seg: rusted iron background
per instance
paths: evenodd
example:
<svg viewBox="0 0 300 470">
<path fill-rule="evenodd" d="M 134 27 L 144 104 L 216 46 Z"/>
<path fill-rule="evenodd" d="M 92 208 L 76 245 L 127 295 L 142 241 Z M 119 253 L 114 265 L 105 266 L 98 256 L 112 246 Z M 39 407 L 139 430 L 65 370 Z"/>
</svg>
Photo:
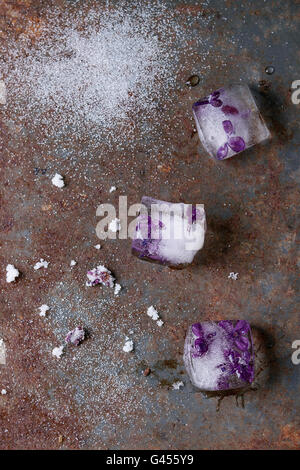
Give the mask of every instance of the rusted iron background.
<svg viewBox="0 0 300 470">
<path fill-rule="evenodd" d="M 300 446 L 299 366 L 292 364 L 292 342 L 300 338 L 297 281 L 296 229 L 298 198 L 299 107 L 291 103 L 291 82 L 299 78 L 299 10 L 297 1 L 169 1 L 163 2 L 165 8 L 152 29 L 159 28 L 173 15 L 187 36 L 174 37 L 174 58 L 180 65 L 169 96 L 162 96 L 151 120 L 143 122 L 143 134 L 137 122 L 140 116 L 134 109 L 130 117 L 134 130 L 127 145 L 118 145 L 117 138 L 94 145 L 95 131 L 86 125 L 79 138 L 63 128 L 52 136 L 36 125 L 37 119 L 28 114 L 27 122 L 18 119 L 18 107 L 12 107 L 8 90 L 6 106 L 0 105 L 1 127 L 0 217 L 1 249 L 0 336 L 6 344 L 6 364 L 0 365 L 0 389 L 7 389 L 7 395 L 0 395 L 0 449 L 294 449 Z M 105 240 L 98 252 L 93 246 L 99 242 L 96 236 L 96 210 L 99 203 L 110 202 L 117 206 L 119 195 L 127 195 L 129 204 L 140 202 L 142 194 L 173 202 L 182 201 L 205 204 L 208 222 L 206 243 L 196 264 L 180 272 L 138 260 L 131 255 L 130 240 Z M 264 350 L 263 369 L 257 378 L 255 389 L 242 397 L 228 396 L 223 399 L 217 412 L 217 398 L 207 398 L 191 385 L 183 367 L 182 355 L 186 326 L 196 320 L 244 318 L 256 329 L 260 351 Z M 208 157 L 199 143 L 191 116 L 191 103 L 224 84 L 240 80 L 248 83 L 272 133 L 272 140 L 217 165 Z M 41 29 L 55 7 L 60 22 L 72 11 L 78 28 L 88 6 L 100 14 L 118 8 L 120 2 L 5 0 L 0 3 L 0 24 L 1 64 L 7 64 L 8 50 L 26 37 L 28 51 L 37 46 Z M 85 288 L 86 271 L 100 263 L 105 264 L 124 288 L 116 298 L 108 288 Z M 77 348 L 68 348 L 60 360 L 51 356 L 52 348 L 62 345 L 66 332 L 80 324 L 88 331 L 88 338 Z M 14 264 L 22 274 L 16 283 L 6 284 L 5 269 L 8 263 Z M 146 316 L 146 308 L 155 305 L 165 323 L 161 329 Z M 65 176 L 66 186 L 62 191 L 50 184 L 55 171 Z M 134 340 L 135 350 L 128 355 L 122 351 L 126 334 Z M 184 84 L 192 73 L 199 73 L 200 83 L 192 88 Z M 34 271 L 33 266 L 41 257 L 50 262 L 48 269 Z M 50 309 L 45 319 L 36 313 L 41 304 L 48 304 Z M 174 391 L 172 384 L 179 380 L 184 382 L 184 388 Z M 236 281 L 227 278 L 231 271 L 240 273 Z M 275 66 L 275 72 L 269 75 L 265 73 L 266 66 Z M 117 136 L 123 131 L 117 125 L 113 132 Z M 76 260 L 78 265 L 70 269 L 70 259 Z M 152 372 L 146 377 L 142 372 L 149 367 Z M 117 191 L 109 193 L 111 185 L 117 186 Z M 200 35 L 207 39 L 201 46 Z M 143 8 L 148 2 L 136 2 Z"/>
</svg>

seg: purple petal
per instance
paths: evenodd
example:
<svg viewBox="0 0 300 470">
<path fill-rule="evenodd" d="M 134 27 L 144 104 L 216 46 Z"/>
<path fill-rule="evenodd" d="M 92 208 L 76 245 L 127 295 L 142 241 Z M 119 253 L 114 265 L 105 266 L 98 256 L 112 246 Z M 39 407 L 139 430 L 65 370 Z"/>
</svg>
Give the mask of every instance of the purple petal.
<svg viewBox="0 0 300 470">
<path fill-rule="evenodd" d="M 198 353 L 198 357 L 200 357 L 205 354 L 208 350 L 208 346 L 206 342 L 199 338 L 195 339 L 194 348 L 196 352 L 197 355 Z"/>
<path fill-rule="evenodd" d="M 243 333 L 241 334 L 245 334 L 249 331 L 250 327 L 248 322 L 244 320 L 238 320 L 236 324 L 234 330 Z"/>
<path fill-rule="evenodd" d="M 239 114 L 239 111 L 235 107 L 228 105 L 224 105 L 222 108 L 223 113 L 226 115 L 235 115 Z"/>
<path fill-rule="evenodd" d="M 220 91 L 215 91 L 210 95 L 214 100 L 214 98 L 218 98 L 220 95 Z"/>
<path fill-rule="evenodd" d="M 220 160 L 224 159 L 227 156 L 228 152 L 228 146 L 226 142 L 223 146 L 219 147 L 218 151 L 217 152 L 217 158 Z"/>
<path fill-rule="evenodd" d="M 198 101 L 193 104 L 193 108 L 197 108 L 196 107 L 205 105 L 209 104 L 209 101 L 207 99 L 203 99 L 203 100 Z"/>
<path fill-rule="evenodd" d="M 224 131 L 228 134 L 229 134 L 229 135 L 233 133 L 233 126 L 231 121 L 229 120 L 224 120 L 222 123 Z"/>
<path fill-rule="evenodd" d="M 233 332 L 233 326 L 232 322 L 228 320 L 223 320 L 225 321 L 221 321 L 217 324 L 224 329 L 225 329 L 226 332 L 229 333 Z"/>
<path fill-rule="evenodd" d="M 237 153 L 243 151 L 245 148 L 245 141 L 240 137 L 232 137 L 228 140 L 228 144 L 233 151 Z"/>
<path fill-rule="evenodd" d="M 242 336 L 242 335 L 235 339 L 235 344 L 241 351 L 245 351 L 247 350 L 249 346 L 249 342 L 246 336 Z"/>
<path fill-rule="evenodd" d="M 213 99 L 215 98 L 211 99 L 210 104 L 215 107 L 219 107 L 222 106 L 223 102 L 219 99 Z"/>
<path fill-rule="evenodd" d="M 200 337 L 202 338 L 203 336 L 203 331 L 202 327 L 200 323 L 197 323 L 192 325 L 192 331 L 195 336 Z"/>
</svg>

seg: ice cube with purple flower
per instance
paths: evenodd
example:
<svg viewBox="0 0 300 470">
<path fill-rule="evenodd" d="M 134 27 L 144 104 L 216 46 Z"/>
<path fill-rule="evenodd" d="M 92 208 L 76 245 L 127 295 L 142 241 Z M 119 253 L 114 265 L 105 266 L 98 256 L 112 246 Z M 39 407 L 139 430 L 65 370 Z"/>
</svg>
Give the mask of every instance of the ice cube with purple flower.
<svg viewBox="0 0 300 470">
<path fill-rule="evenodd" d="M 204 391 L 218 391 L 242 388 L 250 385 L 254 379 L 254 354 L 252 337 L 250 324 L 244 320 L 225 320 L 217 322 L 208 321 L 192 324 L 188 330 L 184 350 L 184 361 L 186 369 L 193 384 L 200 389 Z"/>
<path fill-rule="evenodd" d="M 132 253 L 136 256 L 141 259 L 166 265 L 177 268 L 186 266 L 192 262 L 197 252 L 203 247 L 206 228 L 206 218 L 203 204 L 196 204 L 172 203 L 154 199 L 150 197 L 143 197 L 141 209 L 137 222 L 132 244 Z"/>
<path fill-rule="evenodd" d="M 193 104 L 193 114 L 195 119 L 199 137 L 204 147 L 211 156 L 218 160 L 223 160 L 232 156 L 244 150 L 269 138 L 270 133 L 259 111 L 249 88 L 246 84 L 236 84 L 221 88 Z"/>
</svg>

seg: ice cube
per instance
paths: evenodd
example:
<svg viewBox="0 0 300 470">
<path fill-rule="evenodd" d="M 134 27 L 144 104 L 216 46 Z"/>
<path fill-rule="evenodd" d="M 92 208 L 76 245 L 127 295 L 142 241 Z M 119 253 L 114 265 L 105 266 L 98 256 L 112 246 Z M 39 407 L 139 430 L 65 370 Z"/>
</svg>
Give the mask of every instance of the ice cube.
<svg viewBox="0 0 300 470">
<path fill-rule="evenodd" d="M 204 147 L 211 156 L 218 160 L 222 160 L 230 157 L 270 137 L 270 133 L 257 107 L 249 88 L 246 84 L 238 84 L 229 86 L 225 88 L 221 88 L 204 98 L 193 104 L 193 112 L 199 136 Z"/>
<path fill-rule="evenodd" d="M 175 267 L 183 267 L 192 262 L 197 252 L 203 247 L 206 228 L 206 221 L 204 208 L 204 204 L 196 204 L 172 203 L 158 200 L 148 197 L 142 197 L 142 208 L 138 217 L 136 229 L 133 239 L 132 246 L 132 253 L 139 258 L 149 261 Z"/>
<path fill-rule="evenodd" d="M 254 355 L 251 328 L 248 322 L 244 320 L 233 321 L 225 320 L 217 322 L 208 322 L 196 323 L 189 327 L 185 343 L 184 352 L 184 363 L 191 380 L 194 385 L 204 391 L 217 391 L 241 388 L 251 384 L 254 378 Z"/>
</svg>

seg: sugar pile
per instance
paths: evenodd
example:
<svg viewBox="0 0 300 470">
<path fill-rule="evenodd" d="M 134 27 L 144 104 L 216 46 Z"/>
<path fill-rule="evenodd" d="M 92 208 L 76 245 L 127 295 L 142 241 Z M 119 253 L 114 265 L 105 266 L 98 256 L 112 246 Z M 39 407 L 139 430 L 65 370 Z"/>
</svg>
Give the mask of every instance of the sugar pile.
<svg viewBox="0 0 300 470">
<path fill-rule="evenodd" d="M 6 107 L 13 108 L 17 120 L 22 123 L 35 129 L 43 129 L 45 138 L 55 138 L 56 133 L 83 135 L 86 130 L 93 131 L 95 141 L 126 140 L 136 126 L 149 125 L 149 120 L 176 83 L 176 77 L 179 71 L 178 52 L 187 46 L 186 38 L 180 20 L 172 10 L 167 11 L 167 6 L 160 2 L 155 1 L 131 6 L 122 1 L 114 9 L 91 9 L 85 12 L 69 9 L 62 14 L 53 9 L 51 14 L 47 13 L 37 42 L 32 43 L 25 34 L 21 35 L 16 42 L 10 44 L 2 70 L 6 85 L 8 98 Z M 194 17 L 193 21 L 207 22 L 207 19 Z M 121 127 L 125 131 L 115 134 L 115 130 Z M 201 59 L 205 63 L 205 53 Z"/>
</svg>

